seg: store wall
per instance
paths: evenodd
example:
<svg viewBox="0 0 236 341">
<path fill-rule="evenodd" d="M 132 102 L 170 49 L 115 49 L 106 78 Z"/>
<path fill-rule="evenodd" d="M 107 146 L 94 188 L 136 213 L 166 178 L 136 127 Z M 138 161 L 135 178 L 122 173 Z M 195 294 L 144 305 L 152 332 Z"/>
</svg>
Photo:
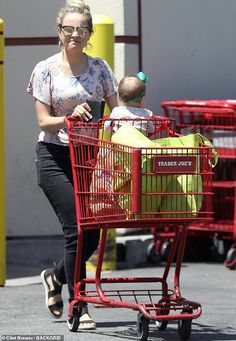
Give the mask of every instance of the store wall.
<svg viewBox="0 0 236 341">
<path fill-rule="evenodd" d="M 146 102 L 155 112 L 160 113 L 160 100 L 190 99 L 235 98 L 236 59 L 235 26 L 236 0 L 197 0 L 177 0 L 142 0 L 142 43 L 143 69 L 149 74 L 149 81 Z"/>
<path fill-rule="evenodd" d="M 46 45 L 41 47 L 36 45 L 30 46 L 5 46 L 5 119 L 6 141 L 6 178 L 7 236 L 38 235 L 49 232 L 57 228 L 58 224 L 51 209 L 37 186 L 35 166 L 35 147 L 38 134 L 38 130 L 35 113 L 33 98 L 26 93 L 26 89 L 32 69 L 38 61 L 55 52 L 55 46 Z M 5 38 L 36 37 L 49 37 L 55 35 L 55 12 L 57 7 L 63 5 L 63 1 L 53 0 L 48 1 L 44 0 L 36 1 L 20 0 L 22 1 L 10 0 L 0 2 L 0 14 L 5 23 Z"/>
</svg>

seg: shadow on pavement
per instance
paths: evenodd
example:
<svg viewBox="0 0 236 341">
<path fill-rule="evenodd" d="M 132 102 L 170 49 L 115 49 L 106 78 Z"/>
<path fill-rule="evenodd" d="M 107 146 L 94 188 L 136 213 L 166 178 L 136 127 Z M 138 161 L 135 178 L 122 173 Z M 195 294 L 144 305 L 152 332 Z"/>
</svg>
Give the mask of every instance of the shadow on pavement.
<svg viewBox="0 0 236 341">
<path fill-rule="evenodd" d="M 83 331 L 83 333 L 94 335 L 98 335 L 106 337 L 112 337 L 112 339 L 137 340 L 137 333 L 136 324 L 132 321 L 125 322 L 111 322 L 97 323 L 97 330 L 88 332 Z M 231 328 L 227 328 L 227 333 L 223 330 L 209 326 L 204 325 L 192 322 L 192 326 L 191 341 L 236 341 L 236 335 L 233 334 L 234 330 Z M 177 322 L 171 322 L 164 331 L 159 331 L 152 321 L 149 325 L 149 334 L 148 341 L 179 341 L 179 338 Z M 117 330 L 120 326 L 122 330 Z M 115 327 L 116 331 L 112 331 Z M 232 335 L 228 334 L 232 331 Z M 125 326 L 127 328 L 124 330 Z"/>
</svg>

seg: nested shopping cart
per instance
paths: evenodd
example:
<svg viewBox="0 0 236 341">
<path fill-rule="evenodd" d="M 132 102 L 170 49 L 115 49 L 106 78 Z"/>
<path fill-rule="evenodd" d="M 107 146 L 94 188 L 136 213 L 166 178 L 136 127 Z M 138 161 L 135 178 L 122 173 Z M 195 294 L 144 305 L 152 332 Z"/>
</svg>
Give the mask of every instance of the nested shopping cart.
<svg viewBox="0 0 236 341">
<path fill-rule="evenodd" d="M 173 120 L 158 117 L 147 120 L 108 120 L 101 120 L 97 123 L 82 123 L 69 118 L 67 120 L 71 158 L 72 162 L 78 230 L 78 244 L 75 274 L 75 291 L 74 300 L 70 303 L 68 321 L 69 330 L 73 332 L 78 329 L 80 314 L 78 307 L 79 302 L 86 302 L 91 303 L 98 308 L 128 308 L 137 312 L 137 334 L 139 340 L 147 340 L 149 332 L 149 320 L 155 321 L 158 329 L 163 330 L 167 327 L 168 321 L 177 321 L 179 335 L 182 340 L 186 340 L 190 337 L 192 320 L 198 318 L 202 311 L 201 304 L 187 299 L 182 296 L 179 283 L 182 259 L 184 253 L 187 231 L 189 223 L 197 221 L 203 222 L 212 220 L 212 149 L 203 145 L 197 148 L 166 148 L 158 147 L 158 139 L 167 136 L 173 136 Z M 161 229 L 166 225 L 170 226 L 175 232 L 168 258 L 162 274 L 155 277 L 103 277 L 102 272 L 102 264 L 108 228 L 135 228 L 139 227 L 149 229 L 154 226 Z M 84 232 L 89 229 L 100 229 L 101 233 L 96 269 L 94 278 L 80 278 L 80 264 L 82 257 L 82 247 Z M 108 140 L 103 138 L 104 127 L 107 123 L 111 128 L 116 127 L 116 131 Z M 186 190 L 182 192 L 177 189 L 177 181 L 187 186 Z M 170 273 L 175 256 L 173 279 Z M 194 189 L 191 185 L 193 179 L 196 184 Z M 191 209 L 198 204 L 199 210 Z M 173 283 L 169 285 L 171 276 Z M 143 136 L 148 135 L 149 139 Z"/>
<path fill-rule="evenodd" d="M 190 100 L 166 101 L 161 103 L 165 116 L 176 120 L 176 130 L 182 133 L 200 132 L 211 139 L 219 155 L 219 161 L 215 171 L 213 186 L 214 190 L 214 221 L 209 223 L 199 224 L 198 222 L 191 225 L 189 229 L 190 233 L 200 235 L 211 238 L 215 238 L 219 241 L 223 241 L 225 246 L 225 259 L 224 263 L 227 268 L 232 269 L 236 269 L 236 100 L 226 100 Z"/>
</svg>

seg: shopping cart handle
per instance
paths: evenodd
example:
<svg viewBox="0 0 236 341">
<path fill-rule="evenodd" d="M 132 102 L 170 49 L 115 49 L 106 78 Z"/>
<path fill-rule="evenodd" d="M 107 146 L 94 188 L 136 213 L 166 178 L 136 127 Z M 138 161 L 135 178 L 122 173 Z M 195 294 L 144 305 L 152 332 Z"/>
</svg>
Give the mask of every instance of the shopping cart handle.
<svg viewBox="0 0 236 341">
<path fill-rule="evenodd" d="M 83 123 L 83 121 L 81 121 L 80 117 L 73 116 L 67 115 L 66 115 L 64 119 L 64 121 L 66 125 L 69 130 L 72 128 L 74 122 L 79 122 Z"/>
<path fill-rule="evenodd" d="M 80 117 L 78 116 L 76 116 L 66 115 L 64 119 L 65 122 L 74 121 L 81 121 L 82 122 Z"/>
<path fill-rule="evenodd" d="M 104 121 L 105 117 L 100 119 L 96 122 L 94 122 L 91 120 L 87 121 L 81 120 L 82 119 L 78 116 L 73 116 L 67 115 L 69 116 L 65 116 L 64 121 L 67 125 L 70 122 L 77 122 L 83 124 L 92 124 L 92 125 L 96 124 L 101 121 Z"/>
</svg>

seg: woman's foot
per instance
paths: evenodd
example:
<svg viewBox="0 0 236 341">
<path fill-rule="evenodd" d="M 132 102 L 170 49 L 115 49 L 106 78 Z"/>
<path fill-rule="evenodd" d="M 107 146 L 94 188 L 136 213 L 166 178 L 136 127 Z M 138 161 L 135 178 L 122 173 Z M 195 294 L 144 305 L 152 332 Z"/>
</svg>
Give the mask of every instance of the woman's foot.
<svg viewBox="0 0 236 341">
<path fill-rule="evenodd" d="M 92 330 L 96 329 L 96 324 L 92 319 L 89 314 L 88 311 L 87 305 L 86 305 L 82 307 L 81 311 L 81 315 L 79 321 L 80 321 L 78 329 L 81 330 Z"/>
<path fill-rule="evenodd" d="M 41 274 L 42 283 L 43 283 L 45 291 L 45 304 L 50 314 L 53 318 L 57 319 L 61 317 L 63 312 L 63 303 L 61 295 L 62 288 L 62 284 L 56 279 L 55 274 L 53 269 L 47 269 L 41 272 Z"/>
</svg>

